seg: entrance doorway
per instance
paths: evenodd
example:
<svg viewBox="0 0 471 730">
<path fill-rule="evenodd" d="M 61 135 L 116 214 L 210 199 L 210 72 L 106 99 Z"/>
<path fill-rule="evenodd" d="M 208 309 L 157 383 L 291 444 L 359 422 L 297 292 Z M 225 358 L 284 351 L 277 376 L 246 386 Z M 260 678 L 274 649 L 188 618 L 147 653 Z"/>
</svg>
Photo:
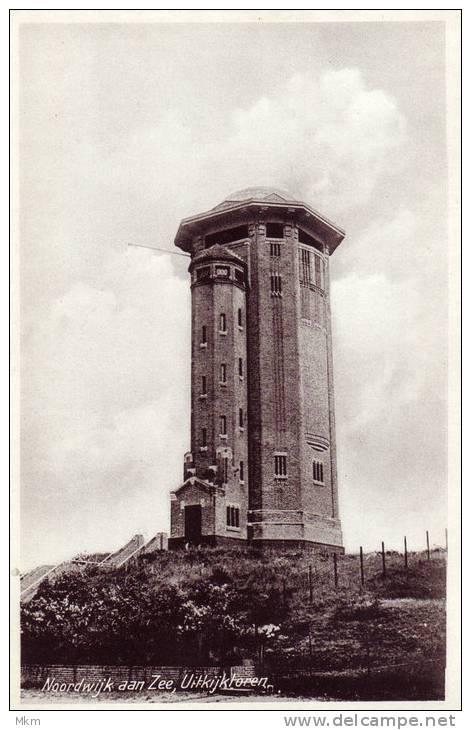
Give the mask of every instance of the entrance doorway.
<svg viewBox="0 0 471 730">
<path fill-rule="evenodd" d="M 185 506 L 185 540 L 192 544 L 197 544 L 201 541 L 202 527 L 202 510 L 201 505 L 191 505 L 189 506 Z"/>
</svg>

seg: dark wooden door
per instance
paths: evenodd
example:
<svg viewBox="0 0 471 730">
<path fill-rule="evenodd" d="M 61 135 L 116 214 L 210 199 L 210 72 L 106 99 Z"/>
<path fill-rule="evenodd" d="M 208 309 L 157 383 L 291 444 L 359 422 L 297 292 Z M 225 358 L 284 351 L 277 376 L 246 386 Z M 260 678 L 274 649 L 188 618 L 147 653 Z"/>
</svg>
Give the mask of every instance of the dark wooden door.
<svg viewBox="0 0 471 730">
<path fill-rule="evenodd" d="M 198 544 L 201 538 L 202 522 L 202 509 L 200 505 L 185 506 L 185 540 L 194 544 Z"/>
</svg>

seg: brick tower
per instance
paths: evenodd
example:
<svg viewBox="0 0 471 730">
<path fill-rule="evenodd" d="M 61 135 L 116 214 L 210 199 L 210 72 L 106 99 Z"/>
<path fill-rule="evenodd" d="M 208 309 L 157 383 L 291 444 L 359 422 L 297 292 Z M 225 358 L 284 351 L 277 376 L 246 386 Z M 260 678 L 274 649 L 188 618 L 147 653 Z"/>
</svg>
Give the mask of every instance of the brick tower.
<svg viewBox="0 0 471 730">
<path fill-rule="evenodd" d="M 285 544 L 342 551 L 342 538 L 338 507 L 329 284 L 329 257 L 344 238 L 344 232 L 306 204 L 291 197 L 288 193 L 271 188 L 251 188 L 235 193 L 210 211 L 182 220 L 174 243 L 191 255 L 192 324 L 191 451 L 185 455 L 183 484 L 171 494 L 171 548 L 188 543 L 235 544 L 248 540 L 255 545 Z"/>
</svg>

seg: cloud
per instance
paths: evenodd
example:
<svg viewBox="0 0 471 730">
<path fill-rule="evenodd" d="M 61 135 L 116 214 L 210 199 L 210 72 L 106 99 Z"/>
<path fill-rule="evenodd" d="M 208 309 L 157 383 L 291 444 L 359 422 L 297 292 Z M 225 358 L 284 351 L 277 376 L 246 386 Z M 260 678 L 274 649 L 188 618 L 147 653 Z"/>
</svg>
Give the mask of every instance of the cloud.
<svg viewBox="0 0 471 730">
<path fill-rule="evenodd" d="M 182 455 L 189 445 L 189 291 L 187 285 L 175 276 L 169 257 L 135 249 L 128 249 L 109 258 L 100 289 L 77 281 L 63 297 L 51 302 L 48 313 L 31 333 L 23 348 L 28 355 L 23 365 L 23 439 L 25 454 L 23 465 L 23 494 L 29 505 L 24 514 L 23 529 L 31 534 L 48 534 L 48 538 L 35 553 L 36 561 L 43 550 L 45 559 L 70 555 L 82 549 L 86 531 L 89 549 L 108 546 L 111 540 L 124 540 L 140 527 L 148 533 L 165 528 L 169 488 L 177 486 L 180 475 Z M 110 523 L 111 532 L 103 533 L 103 522 Z M 69 539 L 64 541 L 66 525 Z"/>
<path fill-rule="evenodd" d="M 273 184 L 284 187 L 332 213 L 344 216 L 354 207 L 367 201 L 383 173 L 400 164 L 397 153 L 406 141 L 405 121 L 394 100 L 382 90 L 368 88 L 359 70 L 353 67 L 337 71 L 328 71 L 317 76 L 301 72 L 280 83 L 276 89 L 246 107 L 232 110 L 221 129 L 219 117 L 213 122 L 208 112 L 205 130 L 193 127 L 185 112 L 168 109 L 154 125 L 137 125 L 116 154 L 120 158 L 110 157 L 109 169 L 123 178 L 121 182 L 135 189 L 138 179 L 148 181 L 143 187 L 149 195 L 165 200 L 164 209 L 177 212 L 184 202 L 187 214 L 203 207 L 211 207 L 230 191 L 252 184 Z"/>
<path fill-rule="evenodd" d="M 440 235 L 425 236 L 414 214 L 405 208 L 386 220 L 376 221 L 354 240 L 345 242 L 340 276 L 333 281 L 332 292 L 337 429 L 341 502 L 345 514 L 349 516 L 346 531 L 349 545 L 378 543 L 378 530 L 388 542 L 396 540 L 396 548 L 404 534 L 415 535 L 428 529 L 443 538 L 446 520 L 447 448 L 446 412 L 447 341 L 446 294 L 442 286 L 443 276 Z M 355 516 L 366 512 L 375 528 L 368 537 L 360 520 Z M 396 515 L 397 525 L 384 518 L 388 514 Z"/>
</svg>

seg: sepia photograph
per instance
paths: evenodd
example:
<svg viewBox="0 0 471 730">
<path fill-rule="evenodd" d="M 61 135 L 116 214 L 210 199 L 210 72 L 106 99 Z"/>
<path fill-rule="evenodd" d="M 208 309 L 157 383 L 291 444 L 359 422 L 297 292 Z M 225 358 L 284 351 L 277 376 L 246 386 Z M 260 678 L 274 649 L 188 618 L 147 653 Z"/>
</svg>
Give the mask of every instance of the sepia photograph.
<svg viewBox="0 0 471 730">
<path fill-rule="evenodd" d="M 12 691 L 17 709 L 194 708 L 280 708 L 309 701 L 322 709 L 402 703 L 411 708 L 459 705 L 460 466 L 459 461 L 459 123 L 460 11 L 203 11 L 19 10 L 11 12 L 12 118 L 12 598 Z"/>
</svg>

